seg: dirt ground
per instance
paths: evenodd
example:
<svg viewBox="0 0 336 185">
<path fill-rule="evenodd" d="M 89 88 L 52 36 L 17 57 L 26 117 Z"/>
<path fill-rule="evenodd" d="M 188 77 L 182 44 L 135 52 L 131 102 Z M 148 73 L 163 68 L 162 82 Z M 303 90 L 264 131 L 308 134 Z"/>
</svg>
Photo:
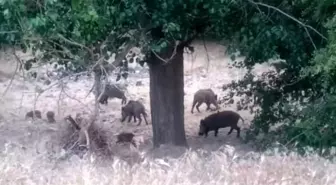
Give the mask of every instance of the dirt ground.
<svg viewBox="0 0 336 185">
<path fill-rule="evenodd" d="M 58 81 L 52 81 L 51 85 L 45 85 L 41 82 L 30 80 L 25 80 L 17 75 L 11 83 L 11 77 L 14 73 L 15 69 L 15 57 L 8 51 L 3 50 L 0 54 L 0 62 L 1 66 L 0 73 L 1 104 L 0 111 L 0 145 L 2 146 L 9 141 L 29 150 L 43 151 L 46 146 L 39 146 L 44 137 L 48 138 L 47 134 L 36 134 L 38 129 L 47 128 L 52 132 L 54 125 L 46 123 L 46 112 L 50 110 L 55 111 L 57 122 L 54 124 L 66 124 L 63 118 L 70 114 L 74 116 L 79 112 L 88 112 L 93 110 L 94 106 L 94 97 L 93 93 L 88 94 L 93 84 L 93 79 L 84 75 L 77 81 L 67 80 L 64 89 L 60 85 L 52 86 Z M 199 137 L 197 134 L 200 119 L 212 113 L 205 111 L 206 105 L 200 106 L 201 114 L 196 111 L 192 115 L 190 111 L 194 93 L 201 88 L 211 88 L 221 97 L 228 93 L 221 90 L 223 85 L 242 78 L 246 71 L 245 69 L 229 68 L 228 66 L 231 61 L 229 56 L 225 54 L 225 47 L 219 45 L 214 43 L 207 43 L 208 54 L 204 51 L 204 46 L 197 41 L 193 44 L 196 52 L 192 55 L 186 53 L 184 63 L 185 79 L 185 128 L 189 146 L 194 149 L 201 148 L 211 151 L 217 150 L 224 145 L 232 146 L 237 151 L 245 153 L 253 150 L 248 145 L 244 144 L 237 138 L 235 131 L 231 135 L 227 135 L 229 128 L 221 129 L 217 138 L 211 132 L 207 138 Z M 135 122 L 126 123 L 128 122 L 121 123 L 120 120 L 121 99 L 110 99 L 107 106 L 101 104 L 101 113 L 100 124 L 107 129 L 116 134 L 122 131 L 133 131 L 138 137 L 143 139 L 139 149 L 145 150 L 152 148 L 152 129 L 151 124 L 147 126 L 143 121 L 142 125 L 137 127 Z M 150 115 L 149 87 L 149 77 L 148 72 L 139 74 L 134 73 L 129 75 L 127 91 L 126 95 L 128 100 L 135 99 L 140 99 L 144 104 L 149 115 Z M 37 110 L 41 110 L 43 120 L 32 123 L 33 122 L 24 120 L 25 113 L 34 108 L 34 102 Z M 252 115 L 246 111 L 238 111 L 245 120 L 245 125 L 239 124 L 245 129 L 252 119 Z M 259 65 L 255 67 L 255 72 L 259 73 L 268 70 L 270 67 L 266 65 Z M 236 104 L 228 106 L 221 105 L 221 110 L 236 110 Z M 37 98 L 34 92 L 42 89 L 46 90 Z M 135 86 L 135 82 L 142 80 L 142 86 Z M 20 54 L 20 58 L 25 58 L 30 57 L 26 54 Z M 111 76 L 111 80 L 115 80 L 115 76 Z M 148 118 L 150 123 L 150 116 Z"/>
</svg>

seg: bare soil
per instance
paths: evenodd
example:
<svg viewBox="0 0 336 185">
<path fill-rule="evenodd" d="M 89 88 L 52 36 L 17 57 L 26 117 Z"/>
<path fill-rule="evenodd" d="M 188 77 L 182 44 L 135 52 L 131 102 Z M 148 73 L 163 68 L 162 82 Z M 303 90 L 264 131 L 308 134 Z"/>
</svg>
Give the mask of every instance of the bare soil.
<svg viewBox="0 0 336 185">
<path fill-rule="evenodd" d="M 9 51 L 1 50 L 0 61 L 1 66 L 0 73 L 0 93 L 2 94 L 0 111 L 0 140 L 1 146 L 10 141 L 30 150 L 35 150 L 37 146 L 47 142 L 51 138 L 48 133 L 55 129 L 55 125 L 60 124 L 67 124 L 63 118 L 70 114 L 74 116 L 78 113 L 88 113 L 94 109 L 94 97 L 93 93 L 88 94 L 93 84 L 93 80 L 91 77 L 83 76 L 77 81 L 69 80 L 64 81 L 65 85 L 52 85 L 59 82 L 54 80 L 50 85 L 45 85 L 40 81 L 24 79 L 17 74 L 12 83 L 10 84 L 12 76 L 15 72 L 15 58 Z M 214 137 L 213 133 L 209 133 L 208 139 L 198 136 L 199 120 L 214 112 L 205 111 L 206 107 L 205 104 L 200 107 L 201 113 L 194 111 L 194 115 L 190 113 L 194 93 L 201 88 L 210 88 L 221 97 L 229 93 L 221 90 L 223 85 L 242 78 L 246 71 L 245 69 L 229 68 L 229 64 L 232 62 L 229 56 L 225 54 L 225 47 L 219 45 L 215 43 L 207 43 L 208 53 L 205 52 L 204 47 L 201 42 L 194 42 L 195 49 L 195 53 L 192 55 L 185 53 L 184 57 L 185 85 L 185 129 L 189 146 L 193 149 L 201 148 L 210 151 L 214 151 L 225 145 L 233 146 L 237 152 L 247 153 L 253 149 L 249 146 L 242 143 L 241 140 L 236 138 L 236 134 L 227 135 L 229 128 L 219 130 L 218 137 Z M 141 126 L 137 126 L 133 121 L 121 123 L 121 99 L 109 99 L 109 105 L 100 105 L 100 120 L 99 124 L 113 133 L 112 137 L 123 131 L 132 131 L 141 141 L 140 150 L 149 150 L 152 146 L 152 128 L 151 124 L 147 126 L 143 123 Z M 129 100 L 139 100 L 143 102 L 149 115 L 148 119 L 150 123 L 149 76 L 147 71 L 140 74 L 134 73 L 129 75 L 129 79 L 123 83 L 127 83 L 127 90 L 126 95 Z M 24 120 L 24 116 L 26 112 L 34 109 L 34 103 L 36 108 L 42 112 L 42 120 L 38 120 L 33 123 L 29 120 Z M 239 123 L 242 128 L 247 128 L 253 117 L 248 111 L 238 111 L 245 120 L 245 125 Z M 56 123 L 53 124 L 47 123 L 46 111 L 55 111 Z M 257 65 L 254 71 L 258 73 L 271 69 L 268 65 Z M 221 105 L 221 110 L 235 110 L 237 105 L 225 106 Z M 29 58 L 28 54 L 19 53 L 22 59 Z M 38 98 L 36 92 L 42 89 L 45 90 Z M 36 131 L 43 128 L 50 131 L 41 133 Z M 134 85 L 140 80 L 143 85 L 139 86 Z M 110 76 L 111 81 L 115 81 L 116 77 Z M 48 149 L 48 146 L 43 146 L 41 150 Z M 42 66 L 40 71 L 46 70 Z M 45 136 L 46 140 L 42 140 Z M 242 135 L 244 138 L 244 131 Z"/>
</svg>

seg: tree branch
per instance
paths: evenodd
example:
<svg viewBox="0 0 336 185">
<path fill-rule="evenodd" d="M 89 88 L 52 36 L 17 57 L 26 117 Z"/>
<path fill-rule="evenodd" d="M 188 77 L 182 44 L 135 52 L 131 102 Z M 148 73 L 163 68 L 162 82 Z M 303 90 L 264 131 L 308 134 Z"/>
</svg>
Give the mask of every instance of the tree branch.
<svg viewBox="0 0 336 185">
<path fill-rule="evenodd" d="M 83 45 L 74 41 L 72 41 L 64 37 L 63 35 L 59 34 L 58 33 L 58 37 L 62 39 L 64 41 L 75 46 L 82 47 L 80 48 L 84 48 L 90 53 L 92 60 L 94 55 L 91 49 L 86 46 Z"/>
<path fill-rule="evenodd" d="M 169 59 L 164 59 L 161 57 L 152 49 L 151 52 L 153 52 L 154 55 L 159 59 L 165 63 L 163 64 L 166 64 L 170 62 L 172 60 L 173 60 L 177 52 L 175 51 L 177 51 L 177 47 L 180 45 L 180 41 L 175 41 L 175 44 L 173 52 Z"/>
<path fill-rule="evenodd" d="M 284 15 L 289 18 L 296 22 L 302 26 L 306 28 L 308 28 L 312 30 L 324 39 L 327 40 L 327 37 L 326 37 L 321 33 L 311 26 L 309 25 L 307 25 L 300 21 L 294 17 L 288 14 L 276 7 L 262 3 L 258 2 L 255 2 L 251 0 L 247 0 L 251 3 L 255 5 L 258 5 L 273 9 Z"/>
</svg>

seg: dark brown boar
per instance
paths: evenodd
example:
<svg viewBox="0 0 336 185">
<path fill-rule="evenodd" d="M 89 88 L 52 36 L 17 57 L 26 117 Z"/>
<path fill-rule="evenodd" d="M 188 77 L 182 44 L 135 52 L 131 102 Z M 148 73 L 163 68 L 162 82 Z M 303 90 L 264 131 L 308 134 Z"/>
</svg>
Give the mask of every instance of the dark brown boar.
<svg viewBox="0 0 336 185">
<path fill-rule="evenodd" d="M 107 84 L 105 87 L 105 92 L 100 96 L 99 101 L 102 104 L 108 104 L 108 98 L 117 98 L 122 99 L 122 104 L 126 104 L 127 99 L 124 93 L 121 89 L 114 85 Z"/>
<path fill-rule="evenodd" d="M 240 137 L 240 127 L 237 125 L 240 118 L 244 123 L 244 119 L 237 113 L 233 111 L 227 110 L 228 111 L 223 111 L 212 114 L 208 116 L 200 121 L 199 132 L 199 136 L 205 135 L 206 138 L 207 136 L 209 131 L 214 131 L 215 133 L 215 137 L 217 137 L 219 128 L 231 127 L 230 132 L 229 130 L 228 135 L 230 135 L 234 128 L 237 132 L 237 137 Z"/>
<path fill-rule="evenodd" d="M 46 114 L 47 119 L 49 123 L 54 123 L 55 121 L 55 113 L 52 111 L 48 111 Z"/>
<path fill-rule="evenodd" d="M 142 122 L 141 115 L 142 114 L 146 123 L 146 125 L 148 125 L 147 118 L 146 120 L 147 114 L 144 106 L 141 102 L 137 101 L 131 100 L 125 106 L 121 108 L 121 113 L 122 115 L 121 122 L 125 121 L 126 118 L 129 117 L 128 122 L 130 122 L 133 115 L 134 121 L 135 122 L 136 122 L 136 118 L 140 119 L 139 120 L 139 122 L 137 126 L 139 126 L 141 123 Z"/>
<path fill-rule="evenodd" d="M 115 143 L 123 143 L 128 142 L 132 144 L 133 146 L 137 147 L 135 142 L 133 138 L 134 138 L 135 135 L 133 133 L 127 132 L 123 132 L 117 135 L 117 142 Z"/>
<path fill-rule="evenodd" d="M 37 110 L 33 110 L 35 111 L 30 111 L 26 113 L 25 118 L 25 119 L 30 118 L 34 119 L 36 117 L 40 119 L 42 118 L 41 115 L 41 111 Z M 35 117 L 34 115 L 35 113 Z"/>
<path fill-rule="evenodd" d="M 211 104 L 215 105 L 217 110 L 219 109 L 219 107 L 217 101 L 217 95 L 210 89 L 200 89 L 194 94 L 194 98 L 192 106 L 191 113 L 193 113 L 193 110 L 196 104 L 196 108 L 198 112 L 200 112 L 199 107 L 204 103 L 206 103 L 207 107 L 206 111 L 211 109 L 210 106 Z"/>
</svg>

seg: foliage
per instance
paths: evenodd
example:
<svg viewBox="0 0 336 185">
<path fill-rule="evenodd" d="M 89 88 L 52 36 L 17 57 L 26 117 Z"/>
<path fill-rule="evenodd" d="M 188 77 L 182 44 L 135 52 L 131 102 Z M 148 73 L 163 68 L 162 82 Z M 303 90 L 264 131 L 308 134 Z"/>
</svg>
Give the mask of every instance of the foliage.
<svg viewBox="0 0 336 185">
<path fill-rule="evenodd" d="M 335 15 L 325 24 L 328 31 L 328 43 L 326 47 L 316 51 L 310 66 L 302 70 L 302 76 L 319 76 L 315 83 L 320 83 L 322 88 L 318 90 L 322 93 L 321 97 L 316 100 L 311 102 L 302 112 L 302 119 L 297 123 L 297 127 L 287 129 L 288 136 L 300 135 L 293 139 L 300 144 L 307 144 L 318 148 L 321 150 L 327 147 L 334 146 L 336 145 L 336 141 L 335 137 L 336 131 L 335 129 L 336 125 L 335 114 L 336 116 L 336 101 L 335 90 L 336 54 L 336 15 Z"/>
<path fill-rule="evenodd" d="M 259 115 L 258 113 L 254 121 L 254 127 L 249 134 L 249 136 L 258 140 L 259 147 L 263 148 L 268 147 L 276 142 L 278 142 L 286 146 L 293 146 L 301 148 L 307 146 L 313 146 L 321 151 L 335 145 L 335 112 L 335 73 L 335 35 L 335 16 L 325 11 L 321 17 L 316 16 L 323 10 L 315 9 L 310 20 L 323 21 L 325 30 L 328 34 L 328 41 L 326 47 L 321 47 L 316 44 L 320 40 L 315 40 L 311 41 L 310 45 L 322 49 L 312 50 L 309 53 L 305 50 L 301 52 L 301 56 L 294 53 L 293 57 L 297 57 L 291 60 L 292 57 L 287 58 L 280 56 L 282 59 L 286 59 L 286 67 L 284 72 L 272 80 L 272 82 L 282 82 L 267 91 L 263 91 L 263 100 L 260 104 L 263 109 Z M 277 129 L 269 129 L 277 123 L 284 124 Z M 258 139 L 258 134 L 261 128 L 265 135 Z M 298 43 L 301 43 L 293 37 L 287 41 L 293 40 Z M 325 10 L 331 8 L 321 5 Z M 311 10 L 310 6 L 303 12 Z M 306 38 L 301 40 L 309 41 L 310 39 Z M 300 37 L 297 32 L 295 37 Z M 258 90 L 264 89 L 267 87 L 263 87 Z M 330 7 L 335 6 L 329 4 Z"/>
</svg>

